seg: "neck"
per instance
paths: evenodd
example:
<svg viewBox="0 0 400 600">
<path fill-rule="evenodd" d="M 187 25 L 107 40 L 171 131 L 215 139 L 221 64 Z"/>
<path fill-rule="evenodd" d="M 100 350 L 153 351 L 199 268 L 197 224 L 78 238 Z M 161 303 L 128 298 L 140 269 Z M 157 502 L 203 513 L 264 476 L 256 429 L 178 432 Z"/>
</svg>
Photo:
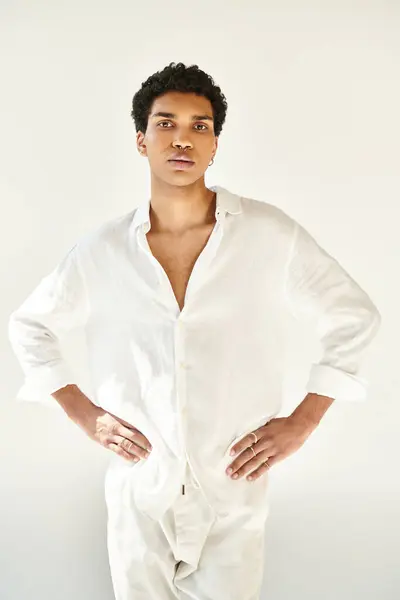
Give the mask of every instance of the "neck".
<svg viewBox="0 0 400 600">
<path fill-rule="evenodd" d="M 216 194 L 205 186 L 204 177 L 187 186 L 178 186 L 169 184 L 159 180 L 152 176 L 151 185 L 150 218 L 153 232 L 177 234 L 182 234 L 191 229 L 200 227 L 215 222 Z"/>
</svg>

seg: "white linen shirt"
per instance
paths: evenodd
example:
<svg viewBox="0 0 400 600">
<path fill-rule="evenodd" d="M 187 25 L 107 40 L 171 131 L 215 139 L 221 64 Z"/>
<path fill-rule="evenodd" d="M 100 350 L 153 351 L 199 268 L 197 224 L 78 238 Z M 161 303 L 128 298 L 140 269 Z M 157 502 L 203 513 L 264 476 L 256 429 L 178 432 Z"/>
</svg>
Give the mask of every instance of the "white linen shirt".
<svg viewBox="0 0 400 600">
<path fill-rule="evenodd" d="M 289 312 L 299 318 L 312 315 L 323 351 L 320 363 L 312 365 L 306 390 L 345 401 L 364 400 L 368 382 L 357 375 L 362 353 L 380 326 L 380 314 L 366 293 L 297 221 L 272 204 L 235 194 L 216 185 L 216 224 L 194 267 L 188 283 L 183 311 L 178 304 L 166 273 L 151 252 L 146 235 L 150 228 L 150 201 L 147 197 L 137 208 L 85 234 L 9 318 L 9 339 L 26 377 L 16 398 L 56 403 L 51 393 L 76 380 L 60 351 L 59 338 L 76 326 L 84 329 L 95 404 L 135 425 L 154 446 L 149 458 L 134 465 L 114 454 L 112 461 L 124 461 L 132 471 L 132 488 L 136 502 L 148 516 L 159 519 L 180 491 L 187 462 L 210 504 L 218 511 L 251 503 L 263 511 L 268 476 L 249 482 L 244 478 L 233 482 L 224 472 L 232 460 L 228 451 L 238 439 L 276 416 L 281 409 L 285 348 L 284 324 Z"/>
</svg>

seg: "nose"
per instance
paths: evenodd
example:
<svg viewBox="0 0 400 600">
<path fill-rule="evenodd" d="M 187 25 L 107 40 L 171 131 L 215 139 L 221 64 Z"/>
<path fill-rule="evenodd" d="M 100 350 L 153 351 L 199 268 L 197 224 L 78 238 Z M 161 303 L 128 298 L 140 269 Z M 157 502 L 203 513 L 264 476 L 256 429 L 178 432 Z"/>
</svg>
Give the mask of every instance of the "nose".
<svg viewBox="0 0 400 600">
<path fill-rule="evenodd" d="M 194 146 L 189 142 L 184 143 L 180 140 L 178 140 L 173 143 L 173 145 L 174 147 L 181 151 L 184 150 L 186 150 L 187 148 L 191 148 Z"/>
</svg>

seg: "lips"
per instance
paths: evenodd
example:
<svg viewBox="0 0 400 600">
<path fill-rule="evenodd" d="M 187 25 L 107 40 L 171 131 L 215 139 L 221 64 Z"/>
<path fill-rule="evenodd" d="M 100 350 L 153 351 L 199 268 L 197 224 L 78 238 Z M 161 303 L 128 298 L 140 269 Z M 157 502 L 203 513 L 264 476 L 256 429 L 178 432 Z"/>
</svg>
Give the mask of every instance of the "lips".
<svg viewBox="0 0 400 600">
<path fill-rule="evenodd" d="M 195 163 L 192 161 L 171 159 L 167 161 L 175 168 L 173 169 L 182 170 L 189 169 L 194 166 Z"/>
<path fill-rule="evenodd" d="M 169 159 L 169 162 L 185 162 L 192 163 L 195 161 L 190 160 L 186 155 L 178 154 L 174 155 Z"/>
<path fill-rule="evenodd" d="M 194 161 L 190 161 L 186 159 L 170 159 L 170 161 L 177 162 L 192 162 Z"/>
<path fill-rule="evenodd" d="M 169 162 L 173 162 L 186 163 L 193 164 L 193 161 L 191 161 L 180 159 L 170 159 Z"/>
</svg>

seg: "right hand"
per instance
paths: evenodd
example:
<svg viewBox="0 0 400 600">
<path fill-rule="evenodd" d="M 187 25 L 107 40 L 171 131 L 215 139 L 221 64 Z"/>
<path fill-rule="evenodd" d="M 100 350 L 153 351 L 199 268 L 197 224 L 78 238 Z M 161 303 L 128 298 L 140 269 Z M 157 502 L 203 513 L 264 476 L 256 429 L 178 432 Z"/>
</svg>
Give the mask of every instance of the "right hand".
<svg viewBox="0 0 400 600">
<path fill-rule="evenodd" d="M 94 407 L 90 415 L 80 425 L 91 439 L 99 443 L 104 447 L 113 451 L 125 459 L 131 462 L 138 462 L 139 460 L 148 458 L 150 452 L 152 448 L 151 444 L 143 434 L 131 424 L 99 407 Z"/>
</svg>

